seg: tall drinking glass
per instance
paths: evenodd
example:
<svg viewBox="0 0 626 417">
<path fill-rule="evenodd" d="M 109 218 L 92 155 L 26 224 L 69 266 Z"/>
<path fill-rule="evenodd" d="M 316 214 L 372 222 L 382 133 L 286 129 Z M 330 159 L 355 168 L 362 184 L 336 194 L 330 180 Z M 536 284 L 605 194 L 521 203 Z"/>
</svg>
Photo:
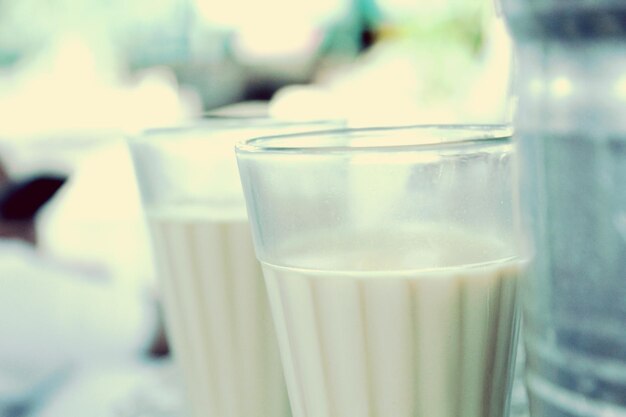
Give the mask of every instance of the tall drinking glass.
<svg viewBox="0 0 626 417">
<path fill-rule="evenodd" d="M 236 142 L 252 136 L 319 129 L 324 126 L 336 126 L 336 123 L 286 123 L 268 119 L 230 118 L 213 117 L 195 126 L 148 131 L 140 137 L 131 139 L 129 143 L 146 216 L 149 224 L 164 305 L 167 333 L 176 359 L 181 366 L 192 414 L 197 417 L 287 417 L 290 413 L 275 335 L 259 265 L 255 259 L 234 152 Z"/>
<path fill-rule="evenodd" d="M 517 213 L 512 194 L 510 129 L 498 126 L 454 126 L 348 130 L 259 138 L 237 145 L 237 155 L 257 256 L 261 262 L 268 290 L 294 417 L 502 417 L 507 415 L 518 322 L 516 288 L 524 263 L 517 244 Z"/>
</svg>

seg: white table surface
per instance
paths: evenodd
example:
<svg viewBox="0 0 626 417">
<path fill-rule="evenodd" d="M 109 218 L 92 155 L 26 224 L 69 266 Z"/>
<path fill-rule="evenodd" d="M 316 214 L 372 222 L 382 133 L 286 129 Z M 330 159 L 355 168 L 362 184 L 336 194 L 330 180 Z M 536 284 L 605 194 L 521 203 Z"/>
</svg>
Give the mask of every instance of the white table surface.
<svg viewBox="0 0 626 417">
<path fill-rule="evenodd" d="M 150 362 L 122 364 L 113 366 L 88 369 L 78 372 L 67 381 L 47 403 L 33 413 L 31 417 L 88 417 L 187 417 L 184 398 L 177 370 L 170 359 Z M 517 372 L 512 396 L 510 417 L 528 417 L 527 400 L 521 377 L 521 372 Z"/>
</svg>

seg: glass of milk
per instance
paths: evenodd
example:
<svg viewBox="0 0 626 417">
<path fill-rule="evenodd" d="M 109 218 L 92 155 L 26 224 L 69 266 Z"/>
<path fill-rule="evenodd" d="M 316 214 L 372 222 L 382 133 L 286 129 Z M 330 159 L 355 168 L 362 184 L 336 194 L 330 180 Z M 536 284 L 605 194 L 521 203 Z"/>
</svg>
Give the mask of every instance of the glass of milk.
<svg viewBox="0 0 626 417">
<path fill-rule="evenodd" d="M 237 155 L 256 251 L 266 281 L 294 417 L 507 417 L 518 326 L 517 282 L 525 266 L 518 242 L 518 218 L 512 173 L 511 129 L 506 126 L 426 126 L 418 127 L 343 130 L 252 139 L 237 146 Z"/>
<path fill-rule="evenodd" d="M 333 122 L 283 122 L 267 118 L 211 117 L 191 126 L 150 130 L 128 141 L 152 241 L 154 258 L 163 300 L 167 333 L 176 360 L 180 366 L 189 400 L 191 414 L 196 417 L 287 417 L 291 415 L 272 321 L 260 268 L 254 254 L 234 151 L 235 142 L 254 136 L 321 129 L 339 125 Z"/>
</svg>

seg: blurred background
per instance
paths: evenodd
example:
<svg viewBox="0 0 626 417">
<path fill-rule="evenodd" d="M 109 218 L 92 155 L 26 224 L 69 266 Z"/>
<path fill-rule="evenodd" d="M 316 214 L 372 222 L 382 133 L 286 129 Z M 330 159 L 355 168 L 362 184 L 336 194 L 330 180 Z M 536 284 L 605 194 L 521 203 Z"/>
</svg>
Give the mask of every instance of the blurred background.
<svg viewBox="0 0 626 417">
<path fill-rule="evenodd" d="M 0 417 L 76 415 L 132 415 L 137 406 L 128 396 L 140 383 L 168 380 L 153 375 L 154 358 L 166 355 L 159 329 L 158 298 L 134 178 L 122 137 L 145 128 L 185 123 L 207 113 L 268 115 L 288 119 L 345 119 L 354 126 L 435 123 L 503 123 L 509 121 L 515 104 L 511 94 L 511 47 L 507 32 L 492 0 L 44 0 L 0 0 L 0 287 Z M 125 411 L 111 411 L 124 396 Z M 169 401 L 167 395 L 158 395 L 160 401 Z M 146 361 L 148 368 L 135 368 Z"/>
<path fill-rule="evenodd" d="M 269 100 L 285 85 L 315 83 L 334 96 L 332 111 L 351 116 L 378 116 L 384 108 L 413 113 L 410 120 L 490 121 L 503 117 L 503 100 L 508 88 L 508 46 L 490 0 L 320 0 L 315 2 L 278 0 L 254 1 L 180 0 L 85 1 L 62 0 L 0 1 L 0 110 L 12 123 L 3 123 L 3 131 L 41 131 L 54 129 L 115 128 L 155 123 L 245 100 Z M 326 98 L 318 95 L 301 98 L 320 101 Z"/>
<path fill-rule="evenodd" d="M 108 1 L 94 0 L 0 0 L 0 148 L 37 143 L 36 150 L 78 152 L 75 145 L 107 136 L 118 131 L 173 123 L 219 107 L 244 101 L 271 100 L 269 110 L 273 115 L 295 118 L 345 117 L 358 124 L 404 124 L 450 122 L 472 123 L 499 122 L 509 119 L 509 68 L 511 59 L 509 40 L 491 0 L 292 0 L 231 0 L 227 2 L 212 0 Z M 8 149 L 17 155 L 5 163 L 11 171 L 29 170 L 35 162 L 18 163 L 20 149 Z M 67 168 L 58 162 L 56 168 Z"/>
</svg>

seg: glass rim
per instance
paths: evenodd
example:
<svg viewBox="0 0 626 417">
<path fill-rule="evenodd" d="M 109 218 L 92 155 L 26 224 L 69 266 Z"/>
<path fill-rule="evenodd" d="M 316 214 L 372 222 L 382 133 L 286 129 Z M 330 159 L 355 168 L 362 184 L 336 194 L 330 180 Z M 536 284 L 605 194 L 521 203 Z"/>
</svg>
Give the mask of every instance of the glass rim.
<svg viewBox="0 0 626 417">
<path fill-rule="evenodd" d="M 309 126 L 314 127 L 319 126 L 320 129 L 328 128 L 343 123 L 342 120 L 323 119 L 319 120 L 293 119 L 279 119 L 268 116 L 222 115 L 208 113 L 199 118 L 186 121 L 176 124 L 147 128 L 132 137 L 132 141 L 140 141 L 143 139 L 159 136 L 163 137 L 189 133 L 190 134 L 201 132 L 221 131 L 234 131 L 238 130 L 288 127 Z"/>
<path fill-rule="evenodd" d="M 252 138 L 236 143 L 236 151 L 240 154 L 297 154 L 372 153 L 418 151 L 464 146 L 472 146 L 510 143 L 514 130 L 512 124 L 420 124 L 416 125 L 365 127 L 345 128 L 263 136 Z M 379 140 L 387 133 L 407 133 L 425 131 L 464 133 L 462 138 L 435 142 L 415 143 L 383 143 Z M 343 144 L 311 146 L 297 145 L 298 140 L 311 139 L 316 137 L 329 139 L 335 137 L 338 143 L 341 136 L 352 135 L 356 134 L 374 136 L 374 144 L 356 146 Z M 271 142 L 283 142 L 285 141 L 294 142 L 294 146 L 273 146 Z"/>
</svg>

